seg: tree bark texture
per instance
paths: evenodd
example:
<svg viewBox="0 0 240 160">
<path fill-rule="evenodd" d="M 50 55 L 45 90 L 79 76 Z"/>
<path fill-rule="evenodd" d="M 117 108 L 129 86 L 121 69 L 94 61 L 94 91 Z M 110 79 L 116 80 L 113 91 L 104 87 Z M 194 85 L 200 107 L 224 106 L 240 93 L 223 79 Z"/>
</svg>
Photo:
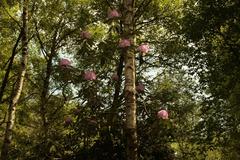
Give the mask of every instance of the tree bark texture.
<svg viewBox="0 0 240 160">
<path fill-rule="evenodd" d="M 21 95 L 24 81 L 24 78 L 26 73 L 28 54 L 28 41 L 27 36 L 28 30 L 27 26 L 28 16 L 28 0 L 23 0 L 23 4 L 22 23 L 22 57 L 20 66 L 20 70 L 17 81 L 16 86 L 14 89 L 11 100 L 9 106 L 8 110 L 8 114 L 7 123 L 5 131 L 3 144 L 1 152 L 1 160 L 7 160 L 8 158 L 9 147 L 12 140 L 12 130 L 14 125 L 15 119 L 16 109 L 19 99 Z"/>
<path fill-rule="evenodd" d="M 124 53 L 125 73 L 124 71 L 125 77 L 125 94 L 126 116 L 126 132 L 127 146 L 127 159 L 130 160 L 137 160 L 137 136 L 136 115 L 136 95 L 135 78 L 136 80 L 135 73 L 136 75 L 135 66 L 135 57 L 134 50 L 130 47 L 123 50 L 126 52 Z M 123 22 L 124 27 L 123 32 L 123 37 L 121 38 L 126 38 L 131 40 L 133 43 L 134 37 L 134 14 L 135 0 L 124 0 L 123 3 L 123 9 L 124 7 L 123 16 L 124 19 Z"/>
</svg>

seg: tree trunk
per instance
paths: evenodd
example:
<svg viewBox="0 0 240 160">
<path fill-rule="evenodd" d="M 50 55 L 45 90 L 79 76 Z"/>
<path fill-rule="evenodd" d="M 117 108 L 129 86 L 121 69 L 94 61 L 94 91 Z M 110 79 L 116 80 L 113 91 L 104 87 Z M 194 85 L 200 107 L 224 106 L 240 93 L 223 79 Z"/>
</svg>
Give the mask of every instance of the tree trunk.
<svg viewBox="0 0 240 160">
<path fill-rule="evenodd" d="M 23 9 L 22 20 L 23 24 L 22 29 L 22 58 L 21 62 L 19 75 L 17 80 L 16 87 L 13 93 L 9 106 L 8 112 L 8 116 L 6 128 L 4 138 L 4 140 L 1 152 L 1 159 L 3 160 L 7 160 L 8 158 L 9 146 L 11 142 L 12 138 L 12 130 L 14 125 L 15 119 L 16 107 L 17 105 L 22 91 L 24 79 L 26 71 L 27 66 L 28 48 L 27 32 L 28 32 L 27 24 L 28 18 L 28 0 L 23 0 Z"/>
<path fill-rule="evenodd" d="M 126 116 L 126 128 L 127 148 L 127 159 L 130 160 L 137 160 L 137 139 L 136 112 L 136 99 L 135 78 L 135 57 L 134 50 L 130 48 L 126 49 L 124 49 L 125 53 L 124 52 L 125 73 L 125 94 Z M 123 14 L 124 20 L 124 27 L 123 38 L 127 38 L 131 40 L 133 43 L 134 37 L 134 14 L 135 0 L 124 0 L 123 3 L 124 10 Z"/>
<path fill-rule="evenodd" d="M 43 82 L 43 86 L 41 94 L 40 110 L 43 126 L 42 124 L 43 129 L 42 132 L 43 130 L 44 139 L 48 138 L 46 137 L 48 130 L 48 124 L 46 114 L 46 106 L 48 102 L 48 96 L 50 81 L 50 79 L 52 71 L 52 67 L 53 55 L 55 54 L 51 54 L 48 59 L 47 61 L 47 65 L 46 72 L 45 71 L 46 76 L 44 78 Z"/>
<path fill-rule="evenodd" d="M 12 51 L 12 55 L 11 56 L 7 67 L 6 72 L 2 81 L 1 87 L 0 90 L 0 104 L 2 103 L 2 99 L 4 94 L 5 87 L 7 86 L 7 84 L 9 76 L 13 63 L 15 56 L 17 52 L 16 50 L 20 40 L 21 40 L 22 35 L 22 31 L 20 31 L 19 35 L 15 44 Z"/>
<path fill-rule="evenodd" d="M 56 53 L 57 44 L 56 40 L 59 28 L 56 28 L 56 29 L 52 38 L 52 41 L 50 53 L 48 54 L 47 55 L 46 59 L 47 65 L 44 75 L 42 91 L 41 90 L 40 105 L 40 114 L 42 122 L 41 131 L 43 137 L 44 145 L 42 145 L 42 149 L 43 149 L 42 153 L 47 157 L 49 150 L 48 146 L 47 148 L 48 142 L 48 131 L 49 123 L 47 113 L 47 106 L 49 101 L 50 95 L 49 96 L 50 81 L 53 69 L 53 59 L 56 55 L 57 51 Z"/>
<path fill-rule="evenodd" d="M 119 63 L 117 69 L 117 74 L 119 78 L 115 85 L 115 91 L 113 99 L 112 107 L 110 113 L 110 118 L 111 126 L 113 126 L 117 117 L 116 115 L 117 113 L 116 114 L 117 108 L 121 105 L 119 104 L 121 99 L 120 100 L 120 96 L 119 98 L 121 88 L 122 80 L 123 64 L 124 59 L 122 55 L 121 54 L 119 61 Z"/>
</svg>

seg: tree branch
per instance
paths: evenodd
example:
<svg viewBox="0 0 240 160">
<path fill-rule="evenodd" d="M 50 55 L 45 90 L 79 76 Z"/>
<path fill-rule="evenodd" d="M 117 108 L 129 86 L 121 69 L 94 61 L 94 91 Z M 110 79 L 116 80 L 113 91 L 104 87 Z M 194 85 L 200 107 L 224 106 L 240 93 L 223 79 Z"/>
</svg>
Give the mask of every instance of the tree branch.
<svg viewBox="0 0 240 160">
<path fill-rule="evenodd" d="M 17 24 L 20 29 L 21 27 L 21 26 L 19 22 L 10 14 L 2 3 L 0 3 L 0 5 L 11 19 Z"/>
<path fill-rule="evenodd" d="M 22 30 L 19 34 L 18 38 L 13 48 L 12 53 L 12 57 L 11 55 L 10 60 L 7 68 L 6 71 L 5 75 L 2 81 L 2 84 L 0 90 L 0 103 L 1 105 L 3 95 L 4 93 L 5 88 L 7 84 L 9 76 L 13 63 L 15 56 L 17 52 L 16 50 L 20 40 L 21 40 L 21 38 L 23 33 Z"/>
</svg>

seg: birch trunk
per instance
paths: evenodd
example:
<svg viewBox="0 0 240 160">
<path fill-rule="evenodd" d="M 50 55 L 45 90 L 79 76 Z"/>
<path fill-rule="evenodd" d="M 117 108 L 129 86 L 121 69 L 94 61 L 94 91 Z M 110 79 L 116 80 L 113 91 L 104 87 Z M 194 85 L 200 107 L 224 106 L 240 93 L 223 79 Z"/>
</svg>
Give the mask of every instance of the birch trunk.
<svg viewBox="0 0 240 160">
<path fill-rule="evenodd" d="M 126 116 L 126 128 L 127 148 L 127 159 L 130 160 L 137 160 L 137 139 L 136 112 L 136 101 L 135 80 L 135 56 L 134 52 L 135 51 L 130 48 L 123 50 L 125 51 L 124 55 L 125 71 L 125 94 Z M 124 10 L 123 14 L 124 20 L 123 25 L 124 23 L 124 29 L 123 38 L 127 38 L 133 41 L 134 37 L 134 6 L 135 0 L 124 0 L 123 3 Z"/>
<path fill-rule="evenodd" d="M 22 57 L 20 68 L 20 70 L 16 85 L 15 89 L 13 92 L 13 93 L 9 106 L 8 112 L 8 116 L 7 123 L 5 131 L 3 144 L 1 152 L 1 159 L 3 160 L 7 160 L 8 158 L 9 147 L 12 139 L 12 131 L 14 124 L 15 120 L 16 108 L 17 105 L 22 91 L 24 79 L 26 71 L 27 66 L 28 48 L 27 32 L 28 32 L 27 24 L 28 18 L 28 0 L 23 0 L 23 8 L 22 21 L 23 25 L 22 32 Z"/>
<path fill-rule="evenodd" d="M 0 90 L 0 104 L 2 103 L 2 99 L 4 94 L 5 89 L 7 85 L 10 72 L 11 71 L 14 60 L 15 57 L 17 53 L 17 49 L 19 42 L 21 39 L 22 35 L 22 31 L 20 31 L 18 38 L 13 48 L 11 57 L 10 58 L 9 63 L 7 67 L 6 72 L 2 81 L 2 84 Z"/>
</svg>

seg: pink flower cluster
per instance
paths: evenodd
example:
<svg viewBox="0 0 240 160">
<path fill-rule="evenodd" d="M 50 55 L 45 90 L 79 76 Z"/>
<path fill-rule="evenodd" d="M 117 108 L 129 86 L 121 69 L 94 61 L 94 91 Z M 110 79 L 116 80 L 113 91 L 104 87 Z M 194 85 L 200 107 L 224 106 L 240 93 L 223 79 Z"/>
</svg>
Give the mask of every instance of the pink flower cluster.
<svg viewBox="0 0 240 160">
<path fill-rule="evenodd" d="M 137 49 L 143 56 L 147 53 L 149 52 L 149 45 L 147 44 L 141 44 Z"/>
<path fill-rule="evenodd" d="M 131 41 L 128 39 L 121 39 L 119 42 L 119 47 L 124 48 L 132 46 L 131 45 Z"/>
<path fill-rule="evenodd" d="M 65 125 L 70 125 L 72 122 L 72 118 L 71 117 L 67 117 L 65 120 Z"/>
<path fill-rule="evenodd" d="M 108 18 L 111 19 L 120 17 L 120 16 L 119 12 L 115 9 L 111 10 L 108 12 Z"/>
<path fill-rule="evenodd" d="M 91 34 L 87 31 L 82 31 L 81 33 L 81 37 L 84 39 L 90 39 L 91 38 Z"/>
<path fill-rule="evenodd" d="M 80 113 L 80 109 L 76 108 L 73 110 L 73 114 L 75 115 L 78 115 Z"/>
<path fill-rule="evenodd" d="M 168 112 L 165 110 L 160 110 L 159 112 L 158 110 L 157 116 L 158 118 L 167 119 L 168 119 Z"/>
<path fill-rule="evenodd" d="M 145 86 L 141 83 L 139 83 L 136 87 L 136 91 L 139 93 L 143 93 L 145 89 Z"/>
<path fill-rule="evenodd" d="M 71 66 L 71 63 L 68 59 L 62 58 L 59 63 L 59 66 L 62 68 L 67 68 Z"/>
<path fill-rule="evenodd" d="M 111 78 L 113 79 L 111 80 L 118 81 L 119 79 L 119 75 L 118 77 L 117 73 L 114 73 Z"/>
<path fill-rule="evenodd" d="M 96 73 L 93 71 L 86 71 L 84 74 L 84 79 L 87 80 L 96 80 Z"/>
</svg>

